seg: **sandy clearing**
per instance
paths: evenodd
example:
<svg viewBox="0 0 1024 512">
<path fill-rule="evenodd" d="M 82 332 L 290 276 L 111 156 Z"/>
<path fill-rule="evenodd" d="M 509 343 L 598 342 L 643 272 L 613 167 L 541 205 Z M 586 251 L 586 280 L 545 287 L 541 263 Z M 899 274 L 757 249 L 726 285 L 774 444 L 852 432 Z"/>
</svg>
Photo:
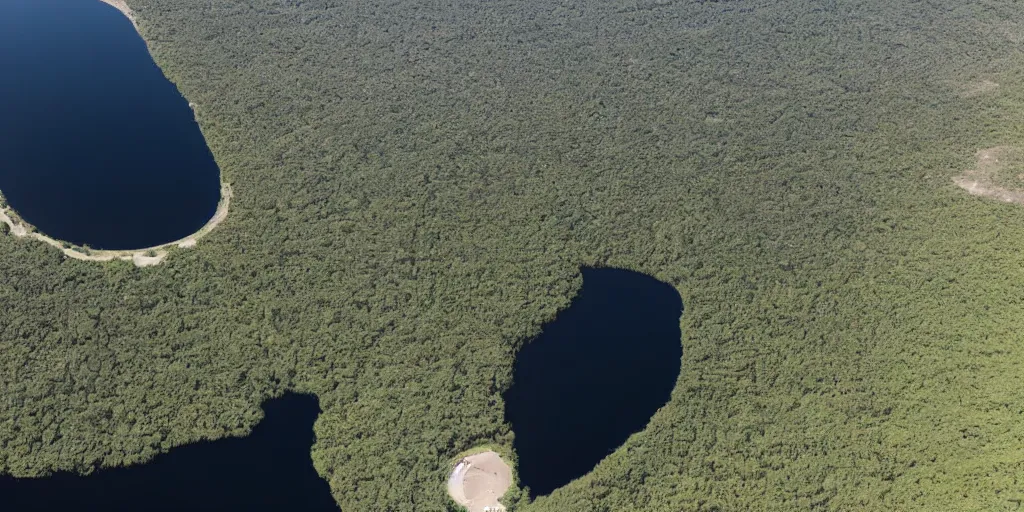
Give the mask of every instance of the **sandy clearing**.
<svg viewBox="0 0 1024 512">
<path fill-rule="evenodd" d="M 64 247 L 65 242 L 52 238 L 35 231 L 34 227 L 21 220 L 9 206 L 0 207 L 0 221 L 8 225 L 11 234 L 17 237 L 27 237 L 40 241 L 58 249 L 67 257 L 83 261 L 106 262 L 117 260 L 130 261 L 139 267 L 153 266 L 163 262 L 168 253 L 167 249 L 173 246 L 184 248 L 195 247 L 197 241 L 218 226 L 227 216 L 233 191 L 228 183 L 222 183 L 221 192 L 221 199 L 213 216 L 199 231 L 185 238 L 157 246 L 133 250 L 89 250 L 76 246 Z"/>
<path fill-rule="evenodd" d="M 167 253 L 162 251 L 163 252 L 158 253 L 153 256 L 147 256 L 143 254 L 133 254 L 132 261 L 137 267 L 144 267 L 156 265 L 162 262 L 167 255 Z"/>
<path fill-rule="evenodd" d="M 512 482 L 511 470 L 496 452 L 487 451 L 465 457 L 455 467 L 448 480 L 448 493 L 455 502 L 465 507 L 471 512 L 493 512 L 504 511 L 505 507 L 497 500 L 506 493 Z"/>
<path fill-rule="evenodd" d="M 1024 190 L 1011 189 L 997 185 L 993 180 L 995 174 L 1010 165 L 1016 160 L 1020 160 L 1021 150 L 1010 146 L 1000 146 L 981 150 L 976 153 L 976 161 L 975 168 L 966 171 L 962 174 L 953 178 L 955 184 L 973 195 L 986 197 L 1006 202 L 1024 205 Z"/>
</svg>

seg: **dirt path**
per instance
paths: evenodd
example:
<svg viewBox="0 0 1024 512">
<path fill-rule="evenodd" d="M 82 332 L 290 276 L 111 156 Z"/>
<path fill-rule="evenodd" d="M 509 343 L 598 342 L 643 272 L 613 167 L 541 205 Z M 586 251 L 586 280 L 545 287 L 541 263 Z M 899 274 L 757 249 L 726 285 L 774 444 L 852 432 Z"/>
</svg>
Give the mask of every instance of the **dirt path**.
<svg viewBox="0 0 1024 512">
<path fill-rule="evenodd" d="M 504 511 L 505 507 L 497 500 L 506 493 L 512 482 L 511 468 L 492 450 L 464 457 L 455 467 L 449 478 L 447 487 L 449 494 L 455 502 L 467 508 L 469 512 L 495 512 Z"/>
<path fill-rule="evenodd" d="M 959 176 L 953 178 L 954 183 L 973 195 L 992 198 L 1000 201 L 1024 205 L 1024 190 L 1011 189 L 997 185 L 993 180 L 996 173 L 1004 170 L 1019 158 L 1020 150 L 1007 146 L 999 146 L 978 151 L 976 155 L 977 161 L 974 169 L 967 170 Z"/>
<path fill-rule="evenodd" d="M 17 237 L 27 237 L 40 241 L 58 249 L 67 257 L 83 261 L 104 262 L 116 260 L 132 261 L 136 266 L 145 267 L 161 263 L 166 258 L 169 247 L 189 248 L 195 246 L 197 241 L 215 228 L 227 217 L 233 192 L 229 184 L 222 182 L 221 199 L 213 216 L 199 231 L 185 238 L 157 246 L 133 250 L 91 250 L 76 246 L 65 247 L 65 243 L 38 232 L 30 225 L 21 220 L 9 206 L 0 207 L 0 221 L 8 225 L 11 234 Z"/>
</svg>

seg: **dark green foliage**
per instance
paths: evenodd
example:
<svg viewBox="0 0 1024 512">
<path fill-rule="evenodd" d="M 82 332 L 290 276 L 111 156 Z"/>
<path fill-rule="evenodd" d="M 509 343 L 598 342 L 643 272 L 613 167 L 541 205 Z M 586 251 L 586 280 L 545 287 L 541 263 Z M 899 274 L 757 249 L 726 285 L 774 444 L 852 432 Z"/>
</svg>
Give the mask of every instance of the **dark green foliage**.
<svg viewBox="0 0 1024 512">
<path fill-rule="evenodd" d="M 515 352 L 580 288 L 580 265 L 615 265 L 648 273 L 675 285 L 685 298 L 683 372 L 671 402 L 640 432 L 583 479 L 531 504 L 515 492 L 516 511 L 843 510 L 1000 510 L 1021 502 L 1024 329 L 1024 209 L 970 197 L 951 184 L 980 148 L 1024 143 L 1024 58 L 1019 50 L 1024 14 L 1013 2 L 766 2 L 393 2 L 130 0 L 158 63 L 197 107 L 198 120 L 234 194 L 229 218 L 194 249 L 177 251 L 156 268 L 71 261 L 40 243 L 0 236 L 0 471 L 22 475 L 138 462 L 183 442 L 245 433 L 259 418 L 259 401 L 289 388 L 318 394 L 323 409 L 313 459 L 344 511 L 452 510 L 443 488 L 451 457 L 478 444 L 512 445 L 500 394 L 509 385 Z M 1002 84 L 996 91 L 964 98 L 963 89 L 983 77 Z"/>
</svg>

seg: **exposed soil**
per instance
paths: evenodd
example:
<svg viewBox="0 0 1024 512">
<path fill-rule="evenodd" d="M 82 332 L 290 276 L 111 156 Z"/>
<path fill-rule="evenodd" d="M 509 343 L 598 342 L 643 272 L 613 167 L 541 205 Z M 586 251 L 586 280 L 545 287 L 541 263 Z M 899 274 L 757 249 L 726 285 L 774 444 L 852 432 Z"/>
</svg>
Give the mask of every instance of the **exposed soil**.
<svg viewBox="0 0 1024 512">
<path fill-rule="evenodd" d="M 1018 148 L 1007 146 L 999 146 L 978 151 L 975 168 L 966 171 L 959 176 L 953 178 L 954 183 L 973 195 L 987 197 L 1002 201 L 1024 205 L 1024 189 L 1010 188 L 1002 185 L 996 181 L 999 174 L 1014 166 L 1022 163 L 1022 151 Z M 1024 181 L 1021 181 L 1023 187 Z"/>
<path fill-rule="evenodd" d="M 468 512 L 489 512 L 504 511 L 505 507 L 498 502 L 499 498 L 508 490 L 512 482 L 512 475 L 511 470 L 498 454 L 492 451 L 487 451 L 463 458 L 456 466 L 449 478 L 448 485 L 448 493 L 455 502 L 467 508 Z"/>
</svg>

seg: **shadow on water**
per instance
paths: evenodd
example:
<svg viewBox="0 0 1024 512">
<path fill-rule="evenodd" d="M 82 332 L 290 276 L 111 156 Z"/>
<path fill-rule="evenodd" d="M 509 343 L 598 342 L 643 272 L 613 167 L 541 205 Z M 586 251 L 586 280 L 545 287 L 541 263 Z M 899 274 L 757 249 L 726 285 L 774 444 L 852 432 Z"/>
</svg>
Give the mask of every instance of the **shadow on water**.
<svg viewBox="0 0 1024 512">
<path fill-rule="evenodd" d="M 173 449 L 144 465 L 101 470 L 86 477 L 65 473 L 38 479 L 18 479 L 0 476 L 0 510 L 16 512 L 53 512 L 222 511 L 255 512 L 263 511 L 338 512 L 328 485 L 314 470 L 310 455 L 310 447 L 314 441 L 313 424 L 320 411 L 316 398 L 310 395 L 289 394 L 264 403 L 265 418 L 248 437 L 197 443 Z"/>
<path fill-rule="evenodd" d="M 580 295 L 552 322 L 544 327 L 543 333 L 523 347 L 517 356 L 512 387 L 505 393 L 506 415 L 515 433 L 514 447 L 518 457 L 518 474 L 523 485 L 529 487 L 533 496 L 545 495 L 587 473 L 632 434 L 643 429 L 656 411 L 668 402 L 680 372 L 682 354 L 680 321 L 683 305 L 678 293 L 672 286 L 648 276 L 627 270 L 583 268 L 584 285 Z"/>
<path fill-rule="evenodd" d="M 58 239 L 102 249 L 138 249 L 175 241 L 196 232 L 214 215 L 220 195 L 220 173 L 186 99 L 161 72 L 129 20 L 116 9 L 97 0 L 1 0 L 0 5 L 0 190 L 18 214 L 45 234 Z"/>
</svg>

